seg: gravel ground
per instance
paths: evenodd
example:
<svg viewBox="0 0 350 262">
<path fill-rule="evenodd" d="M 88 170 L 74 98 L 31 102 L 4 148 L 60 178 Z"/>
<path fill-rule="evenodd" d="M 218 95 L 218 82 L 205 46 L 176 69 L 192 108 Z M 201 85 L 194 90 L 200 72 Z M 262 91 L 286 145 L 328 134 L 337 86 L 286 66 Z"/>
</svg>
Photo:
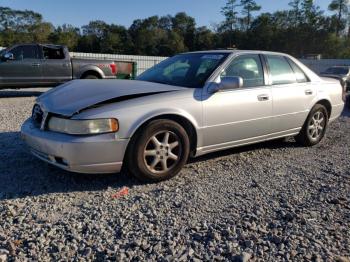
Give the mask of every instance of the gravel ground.
<svg viewBox="0 0 350 262">
<path fill-rule="evenodd" d="M 249 261 L 350 261 L 350 160 L 349 156 L 350 138 L 350 112 L 344 112 L 343 116 L 331 125 L 324 142 L 312 148 L 298 147 L 293 140 L 264 143 L 209 155 L 192 161 L 184 169 L 181 174 L 172 180 L 156 184 L 141 184 L 126 174 L 112 175 L 82 175 L 69 173 L 55 168 L 37 160 L 29 154 L 20 138 L 19 131 L 21 123 L 29 116 L 35 97 L 44 89 L 21 91 L 0 91 L 0 261 L 47 260 L 94 260 L 135 261 L 153 260 L 162 261 L 210 261 L 214 260 Z M 129 188 L 128 195 L 118 198 L 112 197 L 125 186 Z"/>
</svg>

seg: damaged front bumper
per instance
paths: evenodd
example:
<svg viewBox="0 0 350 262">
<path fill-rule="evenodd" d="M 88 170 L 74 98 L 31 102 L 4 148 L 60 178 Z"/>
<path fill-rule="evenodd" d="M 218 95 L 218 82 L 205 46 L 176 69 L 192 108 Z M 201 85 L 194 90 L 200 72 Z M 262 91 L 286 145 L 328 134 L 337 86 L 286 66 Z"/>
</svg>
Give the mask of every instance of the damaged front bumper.
<svg viewBox="0 0 350 262">
<path fill-rule="evenodd" d="M 21 132 L 21 137 L 30 148 L 33 155 L 46 162 L 68 171 L 82 173 L 117 173 L 121 170 L 125 153 L 129 140 L 127 139 L 119 139 L 115 133 L 86 136 L 79 136 L 69 135 L 48 131 L 44 131 L 35 126 L 30 118 L 22 125 Z"/>
</svg>

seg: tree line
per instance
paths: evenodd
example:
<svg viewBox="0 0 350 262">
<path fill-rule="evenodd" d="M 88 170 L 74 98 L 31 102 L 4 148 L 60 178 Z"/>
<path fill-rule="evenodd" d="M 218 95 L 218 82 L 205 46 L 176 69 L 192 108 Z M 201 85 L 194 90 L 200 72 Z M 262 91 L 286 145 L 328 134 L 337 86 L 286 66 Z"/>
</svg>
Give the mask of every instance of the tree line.
<svg viewBox="0 0 350 262">
<path fill-rule="evenodd" d="M 67 24 L 56 26 L 44 20 L 41 14 L 27 10 L 16 10 L 6 7 L 0 7 L 0 46 L 10 46 L 16 43 L 27 43 L 31 42 L 50 43 L 67 45 L 70 50 L 81 52 L 108 53 L 143 55 L 170 56 L 180 52 L 211 49 L 232 48 L 258 50 L 268 50 L 285 52 L 298 57 L 303 57 L 310 54 L 321 54 L 325 58 L 350 58 L 349 0 L 334 0 L 330 1 L 327 13 L 315 4 L 313 0 L 291 0 L 288 9 L 269 13 L 258 13 L 262 8 L 253 0 L 228 0 L 221 10 L 223 21 L 210 27 L 204 26 L 198 27 L 194 18 L 181 11 L 173 16 L 152 16 L 145 19 L 136 19 L 129 28 L 116 24 L 109 24 L 101 20 L 92 21 L 80 28 Z"/>
</svg>

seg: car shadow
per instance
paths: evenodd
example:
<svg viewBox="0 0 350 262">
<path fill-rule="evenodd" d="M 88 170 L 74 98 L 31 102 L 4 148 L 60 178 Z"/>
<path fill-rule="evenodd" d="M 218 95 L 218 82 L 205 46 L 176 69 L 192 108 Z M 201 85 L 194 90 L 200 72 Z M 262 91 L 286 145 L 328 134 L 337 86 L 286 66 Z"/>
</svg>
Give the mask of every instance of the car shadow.
<svg viewBox="0 0 350 262">
<path fill-rule="evenodd" d="M 105 190 L 109 188 L 113 188 L 118 189 L 124 186 L 131 187 L 140 184 L 137 180 L 130 176 L 124 170 L 119 174 L 78 174 L 65 171 L 50 165 L 37 159 L 29 153 L 28 148 L 20 138 L 20 132 L 5 132 L 0 134 L 0 200 L 20 198 L 24 198 L 28 196 L 38 196 L 43 194 L 76 192 L 87 191 L 98 191 Z"/>
<path fill-rule="evenodd" d="M 118 174 L 80 174 L 68 172 L 55 167 L 37 159 L 29 153 L 28 148 L 20 138 L 20 132 L 5 132 L 0 134 L 0 200 L 23 198 L 30 196 L 37 196 L 56 193 L 64 193 L 88 191 L 92 192 L 111 189 L 119 189 L 125 186 L 132 188 L 134 186 L 144 184 L 131 176 L 126 170 Z M 188 166 L 192 163 L 204 161 L 238 153 L 265 148 L 295 147 L 297 144 L 293 142 L 279 140 L 227 150 L 209 154 L 189 161 Z"/>
</svg>

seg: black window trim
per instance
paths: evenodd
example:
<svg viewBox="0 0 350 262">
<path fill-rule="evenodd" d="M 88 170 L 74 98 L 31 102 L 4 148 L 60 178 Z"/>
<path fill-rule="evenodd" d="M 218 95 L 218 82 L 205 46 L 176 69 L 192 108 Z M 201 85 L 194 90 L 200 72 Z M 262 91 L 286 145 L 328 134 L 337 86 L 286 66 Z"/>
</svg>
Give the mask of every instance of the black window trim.
<svg viewBox="0 0 350 262">
<path fill-rule="evenodd" d="M 291 67 L 295 75 L 297 74 L 294 70 L 292 65 L 291 62 L 295 64 L 295 65 L 304 75 L 307 81 L 305 82 L 299 82 L 296 76 L 296 79 L 297 83 L 306 83 L 311 82 L 309 78 L 306 73 L 302 70 L 298 64 L 294 62 L 291 58 L 285 56 L 285 58 Z"/>
<path fill-rule="evenodd" d="M 261 88 L 266 87 L 270 84 L 268 84 L 268 79 L 264 61 L 261 53 L 242 53 L 230 58 L 229 59 L 229 60 L 219 74 L 220 78 L 222 73 L 222 72 L 226 70 L 234 60 L 242 56 L 248 56 L 255 55 L 258 57 L 261 64 L 264 81 L 263 80 L 264 84 L 263 85 L 248 87 L 243 87 L 235 90 L 250 89 Z M 232 91 L 234 91 L 233 89 Z"/>
<path fill-rule="evenodd" d="M 267 60 L 264 54 L 259 54 L 260 60 L 261 60 L 264 72 L 265 85 L 268 86 L 272 85 L 270 83 L 270 70 L 268 65 Z"/>
<path fill-rule="evenodd" d="M 264 54 L 264 59 L 266 64 L 267 70 L 269 77 L 269 85 L 274 86 L 280 86 L 298 84 L 299 82 L 297 80 L 296 74 L 293 69 L 293 68 L 289 62 L 286 56 L 285 55 L 275 54 Z M 268 63 L 267 56 L 273 56 L 283 58 L 287 63 L 290 67 L 295 77 L 295 81 L 294 83 L 290 83 L 274 84 L 272 82 L 272 78 L 270 68 Z M 303 70 L 301 71 L 306 75 Z"/>
</svg>

